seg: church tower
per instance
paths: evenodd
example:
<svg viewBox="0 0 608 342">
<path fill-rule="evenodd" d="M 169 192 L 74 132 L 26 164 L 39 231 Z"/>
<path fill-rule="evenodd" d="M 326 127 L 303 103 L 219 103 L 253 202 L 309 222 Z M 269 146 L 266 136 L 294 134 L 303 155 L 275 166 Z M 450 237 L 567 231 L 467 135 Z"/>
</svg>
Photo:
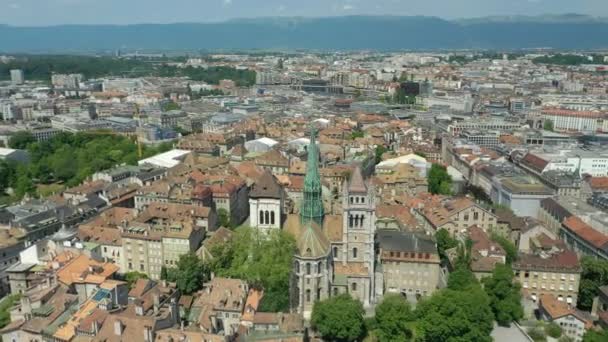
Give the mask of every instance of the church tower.
<svg viewBox="0 0 608 342">
<path fill-rule="evenodd" d="M 308 154 L 305 179 L 304 182 L 303 199 L 300 210 L 300 215 L 301 223 L 304 225 L 311 221 L 316 223 L 319 227 L 323 227 L 324 207 L 323 209 L 322 188 L 319 170 L 319 152 L 316 143 L 316 128 L 311 127 L 310 142 L 308 148 Z"/>
<path fill-rule="evenodd" d="M 350 179 L 343 187 L 343 241 L 341 253 L 337 253 L 340 257 L 334 261 L 336 272 L 344 268 L 347 279 L 347 290 L 353 297 L 358 299 L 367 307 L 373 302 L 374 294 L 374 246 L 375 224 L 375 199 L 373 187 L 364 181 L 360 168 L 358 166 L 353 172 Z"/>
</svg>

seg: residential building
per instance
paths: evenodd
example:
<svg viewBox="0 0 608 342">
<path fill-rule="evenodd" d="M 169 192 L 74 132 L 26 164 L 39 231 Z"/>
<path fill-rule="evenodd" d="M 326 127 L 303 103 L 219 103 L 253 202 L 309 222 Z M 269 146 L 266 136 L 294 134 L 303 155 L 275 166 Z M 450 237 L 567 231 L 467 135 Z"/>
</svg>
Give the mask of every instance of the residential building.
<svg viewBox="0 0 608 342">
<path fill-rule="evenodd" d="M 558 325 L 562 330 L 562 334 L 575 342 L 582 342 L 585 334 L 586 330 L 593 327 L 593 321 L 589 315 L 589 314 L 576 309 L 574 305 L 556 299 L 553 295 L 547 294 L 541 294 L 539 302 L 539 312 L 541 319 Z"/>
<path fill-rule="evenodd" d="M 465 235 L 469 227 L 475 225 L 486 231 L 490 231 L 497 227 L 497 218 L 492 212 L 482 207 L 467 197 L 447 198 L 439 197 L 428 195 L 423 201 L 418 208 L 413 209 L 423 221 L 426 230 L 433 233 L 441 229 L 445 229 L 452 235 Z"/>
<path fill-rule="evenodd" d="M 398 293 L 404 296 L 410 301 L 414 302 L 431 295 L 443 285 L 443 276 L 436 244 L 430 236 L 422 234 L 389 230 L 378 230 L 376 239 L 378 244 L 377 261 L 380 266 L 378 271 L 382 276 L 382 283 L 377 285 L 383 293 Z"/>
<path fill-rule="evenodd" d="M 515 280 L 519 282 L 522 286 L 523 291 L 528 294 L 531 299 L 536 302 L 543 295 L 551 295 L 555 297 L 560 301 L 564 301 L 568 304 L 573 305 L 577 302 L 580 281 L 580 277 L 582 270 L 577 255 L 572 251 L 564 250 L 559 252 L 551 254 L 520 254 L 518 260 L 513 263 L 512 267 L 515 273 Z"/>
</svg>

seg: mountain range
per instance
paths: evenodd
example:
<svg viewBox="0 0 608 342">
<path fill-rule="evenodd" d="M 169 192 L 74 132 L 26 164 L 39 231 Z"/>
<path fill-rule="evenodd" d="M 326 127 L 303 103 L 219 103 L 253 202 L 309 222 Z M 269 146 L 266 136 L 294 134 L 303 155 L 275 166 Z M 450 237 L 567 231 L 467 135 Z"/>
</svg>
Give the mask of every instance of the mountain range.
<svg viewBox="0 0 608 342">
<path fill-rule="evenodd" d="M 564 49 L 599 49 L 608 48 L 608 19 L 575 14 L 532 17 L 518 16 L 447 20 L 435 17 L 413 16 L 357 16 L 310 18 L 288 17 L 245 19 L 237 19 L 216 23 L 138 24 L 132 25 L 68 25 L 37 27 L 23 27 L 0 25 L 0 52 L 25 52 L 96 51 L 120 49 L 165 51 L 176 50 L 287 49 L 346 50 L 374 49 L 380 50 L 491 49 L 520 49 L 541 48 Z"/>
</svg>

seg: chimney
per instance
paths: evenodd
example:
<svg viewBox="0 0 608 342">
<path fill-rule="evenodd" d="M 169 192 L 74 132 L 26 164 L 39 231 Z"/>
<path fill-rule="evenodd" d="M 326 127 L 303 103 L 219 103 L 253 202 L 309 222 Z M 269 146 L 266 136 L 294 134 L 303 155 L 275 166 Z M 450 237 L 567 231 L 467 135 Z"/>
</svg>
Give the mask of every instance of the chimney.
<svg viewBox="0 0 608 342">
<path fill-rule="evenodd" d="M 154 314 L 156 315 L 158 313 L 160 304 L 159 297 L 159 295 L 157 294 L 153 294 L 153 304 Z"/>
<path fill-rule="evenodd" d="M 121 336 L 123 331 L 123 327 L 121 321 L 117 320 L 115 321 L 114 322 L 114 334 L 117 336 Z"/>
</svg>

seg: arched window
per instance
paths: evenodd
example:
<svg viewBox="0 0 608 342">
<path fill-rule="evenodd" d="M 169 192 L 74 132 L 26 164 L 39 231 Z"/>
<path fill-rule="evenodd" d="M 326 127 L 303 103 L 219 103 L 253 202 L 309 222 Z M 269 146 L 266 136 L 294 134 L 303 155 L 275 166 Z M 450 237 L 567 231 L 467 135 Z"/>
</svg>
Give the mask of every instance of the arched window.
<svg viewBox="0 0 608 342">
<path fill-rule="evenodd" d="M 265 211 L 265 224 L 269 224 L 270 221 L 269 216 L 269 211 Z"/>
<path fill-rule="evenodd" d="M 306 291 L 306 301 L 309 302 L 311 301 L 311 291 L 312 290 L 308 289 Z"/>
<path fill-rule="evenodd" d="M 260 210 L 259 213 L 259 219 L 258 217 L 259 224 L 264 224 L 264 214 L 262 210 Z"/>
<path fill-rule="evenodd" d="M 357 283 L 352 283 L 351 286 L 352 291 L 357 291 Z"/>
<path fill-rule="evenodd" d="M 336 258 L 338 257 L 338 247 L 333 247 L 333 257 Z"/>
<path fill-rule="evenodd" d="M 352 254 L 353 258 L 357 258 L 358 251 L 357 248 L 353 248 L 352 250 Z"/>
<path fill-rule="evenodd" d="M 317 272 L 319 275 L 322 271 L 322 262 L 318 262 L 317 267 Z"/>
<path fill-rule="evenodd" d="M 362 197 L 361 199 L 361 203 L 365 203 L 365 197 Z"/>
<path fill-rule="evenodd" d="M 306 274 L 309 275 L 311 274 L 311 265 L 312 264 L 308 263 L 306 265 Z"/>
<path fill-rule="evenodd" d="M 275 223 L 275 213 L 276 212 L 272 211 L 270 213 L 270 224 L 274 225 Z"/>
<path fill-rule="evenodd" d="M 301 272 L 300 271 L 300 265 L 298 261 L 295 261 L 294 264 L 296 272 L 297 273 Z"/>
<path fill-rule="evenodd" d="M 356 202 L 358 205 L 359 201 L 359 197 L 356 197 L 355 203 Z"/>
<path fill-rule="evenodd" d="M 357 227 L 359 226 L 359 215 L 355 215 L 354 222 L 354 226 Z"/>
<path fill-rule="evenodd" d="M 353 204 L 353 198 L 351 195 L 350 200 L 350 204 Z"/>
<path fill-rule="evenodd" d="M 349 227 L 353 227 L 353 215 L 349 215 Z"/>
<path fill-rule="evenodd" d="M 364 220 L 365 216 L 363 215 L 361 215 L 360 220 L 360 226 L 363 227 L 364 225 Z"/>
</svg>

